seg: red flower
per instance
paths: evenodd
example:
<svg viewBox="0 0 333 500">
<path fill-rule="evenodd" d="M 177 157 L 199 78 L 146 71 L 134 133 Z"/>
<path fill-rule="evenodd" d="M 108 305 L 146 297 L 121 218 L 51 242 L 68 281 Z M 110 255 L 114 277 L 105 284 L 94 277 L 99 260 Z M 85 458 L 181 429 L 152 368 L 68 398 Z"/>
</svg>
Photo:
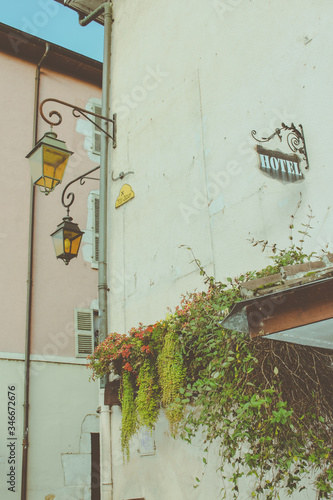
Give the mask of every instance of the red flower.
<svg viewBox="0 0 333 500">
<path fill-rule="evenodd" d="M 124 368 L 123 366 L 124 370 L 129 371 L 129 372 L 133 371 L 133 369 L 131 365 L 127 362 L 124 366 Z"/>
<path fill-rule="evenodd" d="M 148 344 L 147 346 L 145 345 L 141 347 L 142 352 L 146 352 L 147 354 L 151 353 L 150 347 Z"/>
</svg>

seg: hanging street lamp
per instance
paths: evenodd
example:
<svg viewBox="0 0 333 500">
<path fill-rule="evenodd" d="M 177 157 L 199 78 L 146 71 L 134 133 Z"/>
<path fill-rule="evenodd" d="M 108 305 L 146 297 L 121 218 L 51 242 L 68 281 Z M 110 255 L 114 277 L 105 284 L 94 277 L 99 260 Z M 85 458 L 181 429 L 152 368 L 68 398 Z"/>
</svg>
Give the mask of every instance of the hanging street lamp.
<svg viewBox="0 0 333 500">
<path fill-rule="evenodd" d="M 69 214 L 71 205 L 72 205 L 75 199 L 75 194 L 72 192 L 67 193 L 67 189 L 74 183 L 79 181 L 81 186 L 85 183 L 85 179 L 100 180 L 89 176 L 101 167 L 98 166 L 93 169 L 85 173 L 71 181 L 66 185 L 63 191 L 61 200 L 62 204 L 67 210 L 67 216 L 63 217 L 63 221 L 58 225 L 56 230 L 51 235 L 57 259 L 62 259 L 66 265 L 74 258 L 77 257 L 84 232 L 81 231 L 77 223 L 73 222 L 72 218 Z"/>
<path fill-rule="evenodd" d="M 69 158 L 73 153 L 67 149 L 64 141 L 57 139 L 57 134 L 53 132 L 47 132 L 37 143 L 34 148 L 30 151 L 26 157 L 29 159 L 31 174 L 33 183 L 39 186 L 42 192 L 44 192 L 46 195 L 53 191 L 58 184 L 61 183 L 66 166 Z"/>
<path fill-rule="evenodd" d="M 80 229 L 77 223 L 73 222 L 73 218 L 68 216 L 63 218 L 63 220 L 57 227 L 56 231 L 51 234 L 56 255 L 56 257 L 62 259 L 67 266 L 69 264 L 70 260 L 78 256 L 79 249 L 83 234 L 85 234 Z"/>
<path fill-rule="evenodd" d="M 67 150 L 65 142 L 61 140 L 57 139 L 57 134 L 51 131 L 46 133 L 37 143 L 33 149 L 26 156 L 29 160 L 31 172 L 32 180 L 34 184 L 39 186 L 42 192 L 48 194 L 53 191 L 58 184 L 61 183 L 68 160 L 74 152 Z M 44 105 L 49 102 L 57 103 L 72 109 L 72 113 L 74 117 L 78 118 L 82 116 L 90 122 L 108 137 L 112 139 L 113 147 L 116 148 L 116 114 L 113 115 L 113 119 L 91 112 L 67 102 L 52 98 L 46 98 L 40 105 L 40 114 L 44 121 L 52 127 L 60 125 L 62 121 L 62 116 L 57 110 L 53 110 L 48 113 L 49 118 L 46 117 L 43 110 Z M 110 134 L 95 121 L 104 120 L 105 122 L 113 124 L 113 135 Z M 49 119 L 55 116 L 54 120 Z"/>
<path fill-rule="evenodd" d="M 53 110 L 48 113 L 49 118 L 46 117 L 43 110 L 45 104 L 51 102 L 63 105 L 72 109 L 72 113 L 75 118 L 82 116 L 89 121 L 106 136 L 111 139 L 115 149 L 116 145 L 116 135 L 117 131 L 116 114 L 114 114 L 112 119 L 86 110 L 70 103 L 53 98 L 46 98 L 40 105 L 40 114 L 44 121 L 51 126 L 51 132 L 46 133 L 37 143 L 33 149 L 26 156 L 29 160 L 31 171 L 32 180 L 34 184 L 39 186 L 42 192 L 48 194 L 55 189 L 56 186 L 61 183 L 68 160 L 73 153 L 67 149 L 64 141 L 57 139 L 57 135 L 52 131 L 52 127 L 60 125 L 62 121 L 62 116 L 57 110 Z M 83 234 L 78 225 L 69 215 L 69 210 L 74 201 L 75 196 L 73 192 L 67 193 L 65 202 L 65 194 L 69 186 L 75 182 L 80 181 L 81 186 L 88 179 L 100 180 L 88 176 L 100 168 L 100 165 L 76 178 L 67 184 L 62 193 L 62 204 L 67 210 L 67 215 L 51 235 L 56 255 L 56 257 L 62 259 L 67 266 L 71 259 L 77 257 Z M 113 128 L 113 135 L 109 134 L 107 130 L 100 126 L 97 122 L 102 120 L 107 124 L 112 122 Z"/>
</svg>

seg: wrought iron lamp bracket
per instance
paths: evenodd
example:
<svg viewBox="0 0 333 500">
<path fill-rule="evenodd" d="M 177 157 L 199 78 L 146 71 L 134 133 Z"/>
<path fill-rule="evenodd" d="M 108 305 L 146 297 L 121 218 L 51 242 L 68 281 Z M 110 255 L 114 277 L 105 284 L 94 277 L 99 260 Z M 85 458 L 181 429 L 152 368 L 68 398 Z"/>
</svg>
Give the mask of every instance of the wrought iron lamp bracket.
<svg viewBox="0 0 333 500">
<path fill-rule="evenodd" d="M 72 113 L 75 118 L 82 116 L 89 121 L 98 129 L 106 135 L 112 140 L 113 144 L 113 148 L 116 148 L 117 142 L 116 143 L 117 125 L 117 115 L 113 113 L 113 118 L 108 118 L 79 107 L 58 99 L 52 98 L 47 98 L 42 101 L 40 105 L 40 114 L 44 121 L 52 126 L 51 127 L 60 125 L 62 121 L 62 116 L 59 111 L 53 110 L 48 113 L 49 118 L 46 117 L 43 110 L 43 106 L 48 102 L 53 102 L 72 108 Z M 92 116 L 113 124 L 113 135 L 110 135 L 107 130 L 106 130 L 100 126 L 91 118 L 88 115 Z M 51 120 L 50 119 L 54 116 L 58 117 Z"/>
<path fill-rule="evenodd" d="M 292 152 L 298 153 L 302 155 L 305 162 L 305 169 L 309 169 L 309 164 L 306 147 L 304 135 L 303 128 L 301 124 L 298 125 L 299 129 L 298 130 L 292 122 L 290 126 L 282 123 L 280 128 L 276 128 L 274 133 L 269 136 L 270 137 L 260 139 L 256 137 L 257 133 L 255 130 L 252 130 L 251 135 L 258 143 L 270 142 L 276 135 L 279 139 L 281 143 L 283 138 L 281 132 L 282 131 L 288 131 L 286 140 L 289 147 Z"/>
<path fill-rule="evenodd" d="M 68 183 L 63 190 L 61 200 L 62 204 L 67 210 L 67 216 L 69 216 L 70 207 L 71 207 L 74 202 L 75 198 L 75 196 L 73 192 L 69 192 L 66 196 L 67 201 L 66 203 L 65 196 L 66 192 L 69 187 L 70 186 L 74 183 L 78 181 L 79 181 L 81 186 L 85 184 L 85 179 L 98 180 L 100 180 L 97 178 L 89 177 L 90 173 L 91 174 L 100 168 L 100 166 L 98 166 L 93 169 L 78 177 Z"/>
</svg>

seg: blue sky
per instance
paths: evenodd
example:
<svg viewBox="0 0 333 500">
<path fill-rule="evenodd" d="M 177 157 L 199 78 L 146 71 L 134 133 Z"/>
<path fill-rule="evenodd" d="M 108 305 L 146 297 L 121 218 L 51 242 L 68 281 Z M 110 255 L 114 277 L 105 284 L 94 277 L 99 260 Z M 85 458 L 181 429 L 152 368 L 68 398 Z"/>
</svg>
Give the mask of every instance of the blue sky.
<svg viewBox="0 0 333 500">
<path fill-rule="evenodd" d="M 52 0 L 2 0 L 0 15 L 0 22 L 16 28 L 22 31 L 35 35 L 37 37 L 64 47 L 97 60 L 102 61 L 103 53 L 103 27 L 94 22 L 85 27 L 80 26 L 78 20 L 78 14 L 74 11 Z"/>
</svg>

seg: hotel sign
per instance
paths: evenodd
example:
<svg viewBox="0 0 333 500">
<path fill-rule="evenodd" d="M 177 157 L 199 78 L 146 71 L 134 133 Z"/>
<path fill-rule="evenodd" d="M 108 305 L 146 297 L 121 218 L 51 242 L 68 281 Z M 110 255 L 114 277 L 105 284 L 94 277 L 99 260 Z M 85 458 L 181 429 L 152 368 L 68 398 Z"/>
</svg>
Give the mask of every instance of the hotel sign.
<svg viewBox="0 0 333 500">
<path fill-rule="evenodd" d="M 303 180 L 304 176 L 300 167 L 300 159 L 296 154 L 292 155 L 288 155 L 278 151 L 271 151 L 266 149 L 259 145 L 257 145 L 256 149 L 259 156 L 259 169 L 266 174 L 275 179 L 281 180 L 283 182 L 293 182 Z"/>
<path fill-rule="evenodd" d="M 274 179 L 277 179 L 283 182 L 294 182 L 304 180 L 304 175 L 302 171 L 302 167 L 308 170 L 309 166 L 302 124 L 297 129 L 293 123 L 289 126 L 282 123 L 280 128 L 276 129 L 273 134 L 266 138 L 256 138 L 257 133 L 254 129 L 251 134 L 254 139 L 259 143 L 256 148 L 259 158 L 259 169 L 264 173 Z M 270 141 L 274 138 L 278 138 L 282 143 L 283 137 L 291 153 L 286 153 L 279 150 L 281 149 L 269 150 L 261 145 Z"/>
</svg>

